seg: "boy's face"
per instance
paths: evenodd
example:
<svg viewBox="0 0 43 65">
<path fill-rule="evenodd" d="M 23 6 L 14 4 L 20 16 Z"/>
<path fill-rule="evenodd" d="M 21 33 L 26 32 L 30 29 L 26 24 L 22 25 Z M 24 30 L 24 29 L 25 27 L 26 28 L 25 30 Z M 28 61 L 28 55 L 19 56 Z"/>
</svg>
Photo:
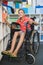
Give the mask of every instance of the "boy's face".
<svg viewBox="0 0 43 65">
<path fill-rule="evenodd" d="M 23 17 L 25 15 L 23 11 L 24 10 L 20 10 L 18 13 L 19 17 Z"/>
</svg>

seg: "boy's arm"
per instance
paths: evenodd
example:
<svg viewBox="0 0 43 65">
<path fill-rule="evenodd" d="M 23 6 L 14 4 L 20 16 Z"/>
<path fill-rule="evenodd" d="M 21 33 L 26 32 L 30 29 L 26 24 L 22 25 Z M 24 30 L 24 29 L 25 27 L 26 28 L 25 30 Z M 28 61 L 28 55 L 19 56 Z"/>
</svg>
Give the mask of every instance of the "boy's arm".
<svg viewBox="0 0 43 65">
<path fill-rule="evenodd" d="M 11 27 L 10 23 L 6 20 L 5 20 L 7 25 L 10 26 L 8 27 L 13 29 L 17 26 L 16 25 L 12 25 Z"/>
<path fill-rule="evenodd" d="M 29 22 L 29 24 L 39 25 L 39 23 L 30 19 Z"/>
<path fill-rule="evenodd" d="M 35 25 L 39 25 L 39 23 L 35 21 L 33 21 L 31 22 Z"/>
<path fill-rule="evenodd" d="M 5 19 L 7 25 L 8 25 L 10 29 L 11 27 L 10 23 L 6 20 Z"/>
</svg>

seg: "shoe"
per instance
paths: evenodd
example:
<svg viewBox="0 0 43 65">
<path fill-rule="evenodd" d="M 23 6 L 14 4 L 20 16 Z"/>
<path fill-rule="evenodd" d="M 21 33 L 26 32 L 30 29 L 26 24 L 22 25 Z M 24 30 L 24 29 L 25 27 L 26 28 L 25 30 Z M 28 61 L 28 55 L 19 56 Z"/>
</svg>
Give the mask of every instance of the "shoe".
<svg viewBox="0 0 43 65">
<path fill-rule="evenodd" d="M 10 57 L 17 58 L 17 56 L 11 53 L 10 56 Z"/>
<path fill-rule="evenodd" d="M 3 50 L 2 55 L 9 55 L 12 54 L 8 51 L 4 51 Z"/>
</svg>

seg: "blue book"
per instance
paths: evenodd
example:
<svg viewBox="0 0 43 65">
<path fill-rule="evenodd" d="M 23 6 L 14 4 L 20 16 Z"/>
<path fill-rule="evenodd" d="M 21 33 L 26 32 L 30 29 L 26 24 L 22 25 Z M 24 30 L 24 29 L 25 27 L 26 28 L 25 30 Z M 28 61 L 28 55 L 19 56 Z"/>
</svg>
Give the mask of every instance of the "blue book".
<svg viewBox="0 0 43 65">
<path fill-rule="evenodd" d="M 26 0 L 21 0 L 24 2 L 26 2 Z"/>
<path fill-rule="evenodd" d="M 12 8 L 7 8 L 8 10 L 8 14 L 12 14 L 11 9 Z"/>
<path fill-rule="evenodd" d="M 15 8 L 19 8 L 19 4 L 21 3 L 15 3 Z"/>
</svg>

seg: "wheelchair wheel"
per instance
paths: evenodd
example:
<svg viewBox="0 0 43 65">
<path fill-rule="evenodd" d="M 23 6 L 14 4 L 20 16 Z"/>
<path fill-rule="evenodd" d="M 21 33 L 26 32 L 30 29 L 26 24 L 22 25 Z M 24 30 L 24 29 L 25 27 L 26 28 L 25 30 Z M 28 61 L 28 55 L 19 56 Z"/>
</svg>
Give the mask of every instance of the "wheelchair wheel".
<svg viewBox="0 0 43 65">
<path fill-rule="evenodd" d="M 27 54 L 26 56 L 26 60 L 28 64 L 34 64 L 35 62 L 35 57 L 31 54 Z"/>
<path fill-rule="evenodd" d="M 34 54 L 37 54 L 39 49 L 40 44 L 39 37 L 39 33 L 36 31 L 33 36 L 33 43 L 32 41 L 33 45 L 33 50 Z"/>
</svg>

